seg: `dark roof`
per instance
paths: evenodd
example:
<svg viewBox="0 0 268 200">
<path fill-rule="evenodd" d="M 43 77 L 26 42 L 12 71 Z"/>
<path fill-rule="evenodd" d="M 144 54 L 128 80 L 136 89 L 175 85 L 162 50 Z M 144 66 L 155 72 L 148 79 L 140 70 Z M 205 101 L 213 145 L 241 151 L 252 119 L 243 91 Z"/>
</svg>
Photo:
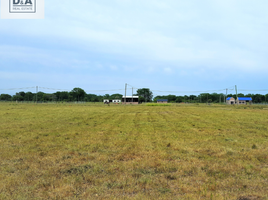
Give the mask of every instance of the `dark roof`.
<svg viewBox="0 0 268 200">
<path fill-rule="evenodd" d="M 157 101 L 168 101 L 168 99 L 157 99 Z"/>
<path fill-rule="evenodd" d="M 252 101 L 252 98 L 250 97 L 238 97 L 238 100 L 248 101 Z"/>
</svg>

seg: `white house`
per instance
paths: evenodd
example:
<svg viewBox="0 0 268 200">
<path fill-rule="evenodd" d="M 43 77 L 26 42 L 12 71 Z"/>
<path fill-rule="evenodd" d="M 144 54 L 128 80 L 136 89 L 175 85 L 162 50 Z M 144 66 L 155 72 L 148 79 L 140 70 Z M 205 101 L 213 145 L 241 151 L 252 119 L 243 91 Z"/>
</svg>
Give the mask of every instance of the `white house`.
<svg viewBox="0 0 268 200">
<path fill-rule="evenodd" d="M 122 104 L 125 104 L 126 101 L 126 104 L 138 104 L 139 96 L 125 96 L 127 97 L 123 96 L 122 97 Z"/>
</svg>

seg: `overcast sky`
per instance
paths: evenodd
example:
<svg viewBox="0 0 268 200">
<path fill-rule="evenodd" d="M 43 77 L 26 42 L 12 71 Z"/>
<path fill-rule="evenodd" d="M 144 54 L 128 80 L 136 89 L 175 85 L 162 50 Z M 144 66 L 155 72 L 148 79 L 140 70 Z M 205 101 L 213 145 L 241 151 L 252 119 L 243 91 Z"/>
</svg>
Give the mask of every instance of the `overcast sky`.
<svg viewBox="0 0 268 200">
<path fill-rule="evenodd" d="M 234 89 L 234 85 L 238 85 L 238 92 L 247 93 L 268 93 L 259 91 L 267 89 L 268 71 L 268 23 L 267 0 L 198 0 L 192 1 L 176 0 L 99 0 L 59 1 L 45 0 L 45 19 L 28 20 L 0 19 L 0 93 L 13 93 L 21 91 L 20 89 L 12 90 L 3 90 L 13 88 L 21 88 L 39 86 L 41 91 L 50 93 L 56 91 L 43 88 L 65 89 L 70 90 L 76 87 L 80 87 L 88 93 L 103 94 L 124 93 L 125 83 L 138 88 L 146 87 L 151 89 L 155 95 L 163 95 L 170 94 L 183 95 L 190 91 L 210 92 L 216 91 L 225 93 L 224 88 Z M 23 90 L 34 92 L 35 88 Z M 132 94 L 130 89 L 127 94 Z M 229 93 L 235 93 L 232 89 Z"/>
</svg>

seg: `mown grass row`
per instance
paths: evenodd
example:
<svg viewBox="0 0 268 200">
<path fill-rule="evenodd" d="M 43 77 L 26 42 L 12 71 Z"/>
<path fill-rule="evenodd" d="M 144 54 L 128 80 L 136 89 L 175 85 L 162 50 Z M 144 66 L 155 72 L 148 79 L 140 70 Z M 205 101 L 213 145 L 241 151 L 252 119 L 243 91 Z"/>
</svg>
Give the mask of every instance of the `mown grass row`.
<svg viewBox="0 0 268 200">
<path fill-rule="evenodd" d="M 230 106 L 183 105 L 159 106 L 129 106 L 113 105 L 109 106 L 86 104 L 80 105 L 58 104 L 0 104 L 0 160 L 0 199 L 40 199 L 44 198 L 61 199 L 227 199 L 238 199 L 242 197 L 251 197 L 267 199 L 268 177 L 268 137 L 267 126 L 268 120 L 266 107 L 254 110 L 252 106 L 246 109 Z"/>
</svg>

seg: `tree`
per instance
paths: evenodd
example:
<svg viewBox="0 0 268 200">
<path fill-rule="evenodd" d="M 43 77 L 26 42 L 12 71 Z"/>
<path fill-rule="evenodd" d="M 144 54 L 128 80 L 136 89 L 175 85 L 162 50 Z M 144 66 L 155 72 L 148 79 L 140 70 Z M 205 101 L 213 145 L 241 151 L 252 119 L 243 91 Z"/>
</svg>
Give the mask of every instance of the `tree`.
<svg viewBox="0 0 268 200">
<path fill-rule="evenodd" d="M 89 102 L 102 102 L 103 100 L 103 96 L 99 95 L 99 96 L 95 94 L 86 94 L 86 97 Z"/>
<path fill-rule="evenodd" d="M 74 88 L 70 93 L 70 94 L 73 98 L 73 99 L 77 101 L 82 100 L 83 100 L 86 94 L 86 93 L 83 89 L 79 88 Z"/>
<path fill-rule="evenodd" d="M 189 98 L 190 98 L 190 102 L 194 102 L 196 100 L 197 96 L 195 95 L 190 95 Z"/>
<path fill-rule="evenodd" d="M 254 95 L 253 96 L 253 102 L 256 103 L 263 103 L 261 102 L 265 101 L 265 96 L 260 94 L 256 94 Z"/>
<path fill-rule="evenodd" d="M 69 92 L 65 91 L 59 92 L 59 91 L 53 94 L 56 96 L 56 100 L 59 101 L 67 101 L 69 97 Z"/>
<path fill-rule="evenodd" d="M 8 94 L 1 94 L 0 96 L 0 100 L 7 101 L 11 101 L 12 96 Z"/>
<path fill-rule="evenodd" d="M 24 101 L 33 101 L 34 100 L 34 96 L 32 92 L 29 92 L 25 93 L 24 97 Z"/>
<path fill-rule="evenodd" d="M 184 95 L 184 102 L 187 102 L 188 98 L 188 96 L 186 95 Z"/>
<path fill-rule="evenodd" d="M 24 100 L 25 92 L 21 91 L 23 92 L 15 93 L 17 94 L 13 96 L 13 101 L 23 101 Z"/>
<path fill-rule="evenodd" d="M 153 98 L 153 102 L 155 102 L 156 103 L 158 99 L 167 99 L 166 96 L 158 96 L 160 95 L 156 96 Z"/>
<path fill-rule="evenodd" d="M 108 94 L 106 94 L 102 97 L 105 99 L 110 99 L 110 95 Z"/>
<path fill-rule="evenodd" d="M 176 99 L 176 103 L 180 103 L 183 102 L 184 98 L 183 96 L 178 96 Z"/>
<path fill-rule="evenodd" d="M 268 94 L 264 95 L 265 99 L 265 104 L 268 100 Z"/>
<path fill-rule="evenodd" d="M 211 102 L 218 103 L 219 101 L 219 97 L 220 95 L 216 93 L 214 93 L 210 94 L 210 96 Z"/>
<path fill-rule="evenodd" d="M 149 88 L 141 88 L 143 89 L 139 89 L 137 90 L 137 94 L 135 94 L 135 96 L 139 96 L 139 102 L 151 102 L 153 97 L 153 93 L 151 92 Z"/>
<path fill-rule="evenodd" d="M 112 99 L 122 99 L 123 94 L 122 96 L 122 94 L 115 93 L 117 94 L 113 94 L 109 97 Z"/>
<path fill-rule="evenodd" d="M 176 100 L 176 95 L 168 95 L 167 98 L 162 98 L 164 99 L 168 99 L 168 102 L 175 102 Z"/>
<path fill-rule="evenodd" d="M 22 96 L 24 99 L 25 93 L 26 92 L 22 91 L 18 93 L 15 94 L 18 96 Z"/>
<path fill-rule="evenodd" d="M 209 98 L 210 100 L 211 98 L 211 97 L 209 93 L 203 93 L 199 94 L 201 95 L 201 102 L 203 103 L 207 103 Z"/>
<path fill-rule="evenodd" d="M 43 97 L 45 93 L 43 92 L 38 92 L 37 95 L 37 101 L 43 101 Z M 36 100 L 36 95 L 34 98 L 35 102 Z"/>
<path fill-rule="evenodd" d="M 12 97 L 12 101 L 23 101 L 23 97 L 19 95 L 15 95 Z"/>
<path fill-rule="evenodd" d="M 42 100 L 45 101 L 55 101 L 57 98 L 55 94 L 43 94 L 43 96 Z"/>
</svg>

